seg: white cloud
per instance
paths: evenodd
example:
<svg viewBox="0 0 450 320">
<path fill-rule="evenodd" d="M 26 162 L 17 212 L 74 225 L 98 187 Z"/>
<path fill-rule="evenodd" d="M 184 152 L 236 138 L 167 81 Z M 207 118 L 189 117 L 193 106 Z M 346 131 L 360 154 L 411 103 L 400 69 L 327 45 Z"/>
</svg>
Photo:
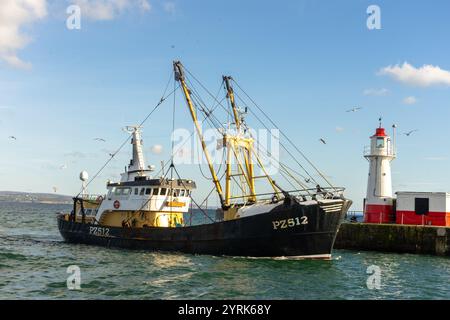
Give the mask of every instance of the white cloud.
<svg viewBox="0 0 450 320">
<path fill-rule="evenodd" d="M 417 99 L 413 96 L 409 96 L 405 98 L 404 97 L 403 102 L 404 104 L 411 105 L 417 103 Z"/>
<path fill-rule="evenodd" d="M 133 8 L 137 8 L 143 11 L 151 11 L 151 6 L 148 0 L 72 0 L 71 2 L 81 7 L 81 18 L 85 17 L 92 20 L 100 20 L 98 21 L 112 20 L 125 11 L 125 10 Z"/>
<path fill-rule="evenodd" d="M 335 129 L 336 132 L 339 133 L 343 132 L 345 129 L 342 127 L 337 126 Z"/>
<path fill-rule="evenodd" d="M 31 37 L 24 32 L 23 28 L 45 18 L 47 15 L 48 0 L 0 0 L 0 60 L 5 62 L 11 66 L 23 69 L 31 69 L 31 63 L 23 60 L 17 55 L 18 51 L 26 47 L 32 41 Z M 66 0 L 70 3 L 81 6 L 82 14 L 87 18 L 93 20 L 112 20 L 126 10 L 132 8 L 147 12 L 151 10 L 151 5 L 148 0 Z"/>
<path fill-rule="evenodd" d="M 77 5 L 81 8 L 81 18 L 85 17 L 92 20 L 112 20 L 125 9 L 129 6 L 129 0 L 74 0 L 73 3 Z"/>
<path fill-rule="evenodd" d="M 389 90 L 385 88 L 376 89 L 372 88 L 368 89 L 365 89 L 363 92 L 364 95 L 369 96 L 386 96 L 389 92 Z"/>
<path fill-rule="evenodd" d="M 142 10 L 145 11 L 149 11 L 151 10 L 151 6 L 149 2 L 146 0 L 140 0 L 140 1 L 139 5 Z"/>
<path fill-rule="evenodd" d="M 31 68 L 31 63 L 24 61 L 17 56 L 17 51 L 24 48 L 31 41 L 30 37 L 23 33 L 22 28 L 37 21 L 46 17 L 47 13 L 47 4 L 46 0 L 0 0 L 0 59 L 12 66 L 18 68 L 27 69 Z"/>
<path fill-rule="evenodd" d="M 163 150 L 163 147 L 160 145 L 158 144 L 151 147 L 151 152 L 156 155 L 161 154 Z"/>
<path fill-rule="evenodd" d="M 173 14 L 171 15 L 175 14 L 176 8 L 176 6 L 174 2 L 164 2 L 163 7 L 164 11 L 166 11 L 168 13 Z"/>
<path fill-rule="evenodd" d="M 415 67 L 406 62 L 401 65 L 389 66 L 381 69 L 378 74 L 383 75 L 387 75 L 402 83 L 415 86 L 427 87 L 435 85 L 446 85 L 450 86 L 450 71 L 444 70 L 437 66 L 429 65 L 423 65 L 422 67 L 418 68 Z"/>
</svg>

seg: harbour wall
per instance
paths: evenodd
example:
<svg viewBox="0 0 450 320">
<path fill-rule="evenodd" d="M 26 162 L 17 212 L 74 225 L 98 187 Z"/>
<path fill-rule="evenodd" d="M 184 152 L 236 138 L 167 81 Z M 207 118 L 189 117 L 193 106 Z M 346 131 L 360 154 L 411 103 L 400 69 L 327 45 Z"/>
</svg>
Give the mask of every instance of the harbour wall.
<svg viewBox="0 0 450 320">
<path fill-rule="evenodd" d="M 450 228 L 445 227 L 414 225 L 379 224 L 355 223 L 343 222 L 337 236 L 334 248 L 339 249 L 362 250 L 404 253 L 427 254 L 446 256 L 450 256 Z"/>
</svg>

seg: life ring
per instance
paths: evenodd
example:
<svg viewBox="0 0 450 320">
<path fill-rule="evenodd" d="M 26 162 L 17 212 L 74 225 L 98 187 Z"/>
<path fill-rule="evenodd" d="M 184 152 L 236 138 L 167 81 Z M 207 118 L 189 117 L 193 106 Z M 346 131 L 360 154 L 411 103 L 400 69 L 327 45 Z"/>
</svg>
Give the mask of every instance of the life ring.
<svg viewBox="0 0 450 320">
<path fill-rule="evenodd" d="M 119 209 L 120 207 L 120 201 L 116 200 L 117 201 L 114 201 L 113 205 L 115 209 Z"/>
<path fill-rule="evenodd" d="M 98 202 L 102 202 L 103 201 L 103 197 L 101 195 L 97 197 L 96 201 Z"/>
</svg>

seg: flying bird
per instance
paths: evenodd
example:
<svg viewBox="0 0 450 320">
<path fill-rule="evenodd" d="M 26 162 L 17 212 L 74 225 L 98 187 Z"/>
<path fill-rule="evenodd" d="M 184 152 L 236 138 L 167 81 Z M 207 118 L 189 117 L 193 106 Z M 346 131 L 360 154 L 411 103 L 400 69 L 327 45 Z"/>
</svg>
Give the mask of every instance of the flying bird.
<svg viewBox="0 0 450 320">
<path fill-rule="evenodd" d="M 357 111 L 362 109 L 362 107 L 354 107 L 351 109 L 345 111 L 348 112 L 357 112 Z"/>
<path fill-rule="evenodd" d="M 9 136 L 9 139 L 16 140 L 18 139 L 14 136 Z"/>
<path fill-rule="evenodd" d="M 419 131 L 418 129 L 415 129 L 408 132 L 405 132 L 404 134 L 409 137 L 412 133 Z"/>
<path fill-rule="evenodd" d="M 104 142 L 106 142 L 106 140 L 102 138 L 94 138 L 95 141 Z"/>
<path fill-rule="evenodd" d="M 305 181 L 306 183 L 310 183 L 311 181 L 311 179 L 310 178 L 306 178 Z"/>
<path fill-rule="evenodd" d="M 324 144 L 326 144 L 326 141 L 322 138 L 321 138 L 318 140 Z"/>
</svg>

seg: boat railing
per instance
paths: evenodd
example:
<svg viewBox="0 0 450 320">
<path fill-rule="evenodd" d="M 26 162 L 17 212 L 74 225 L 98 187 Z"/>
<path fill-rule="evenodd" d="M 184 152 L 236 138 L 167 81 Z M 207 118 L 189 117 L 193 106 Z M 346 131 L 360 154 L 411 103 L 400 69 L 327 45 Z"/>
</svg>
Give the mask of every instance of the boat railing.
<svg viewBox="0 0 450 320">
<path fill-rule="evenodd" d="M 331 199 L 342 198 L 345 188 L 341 187 L 321 187 L 319 188 L 302 189 L 285 191 L 285 193 L 301 198 L 305 200 L 313 200 L 317 199 L 317 195 L 323 199 Z M 281 192 L 262 193 L 254 195 L 261 200 L 271 200 L 277 195 L 283 196 L 283 192 L 279 191 Z M 238 199 L 245 199 L 249 197 L 249 195 L 244 195 L 242 196 L 234 196 L 229 199 L 233 200 Z"/>
<path fill-rule="evenodd" d="M 96 194 L 82 194 L 84 195 L 80 195 L 78 198 L 83 200 L 86 201 L 93 201 L 100 202 L 106 198 L 106 195 Z"/>
</svg>

